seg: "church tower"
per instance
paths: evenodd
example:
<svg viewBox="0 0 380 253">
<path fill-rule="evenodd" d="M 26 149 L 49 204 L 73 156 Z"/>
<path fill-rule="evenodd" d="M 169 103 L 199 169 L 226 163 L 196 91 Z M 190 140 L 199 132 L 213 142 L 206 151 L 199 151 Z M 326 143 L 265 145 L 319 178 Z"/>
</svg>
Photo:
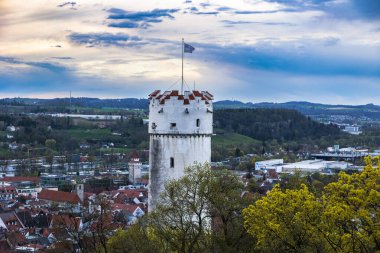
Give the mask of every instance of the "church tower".
<svg viewBox="0 0 380 253">
<path fill-rule="evenodd" d="M 150 144 L 149 163 L 150 167 L 149 174 L 149 210 L 153 210 L 155 206 L 159 201 L 160 194 L 164 189 L 165 183 L 169 180 L 179 178 L 184 175 L 184 169 L 196 163 L 203 163 L 211 161 L 211 138 L 213 130 L 213 108 L 212 103 L 213 97 L 208 91 L 186 91 L 181 95 L 178 90 L 161 92 L 159 89 L 149 95 L 149 124 Z"/>
</svg>

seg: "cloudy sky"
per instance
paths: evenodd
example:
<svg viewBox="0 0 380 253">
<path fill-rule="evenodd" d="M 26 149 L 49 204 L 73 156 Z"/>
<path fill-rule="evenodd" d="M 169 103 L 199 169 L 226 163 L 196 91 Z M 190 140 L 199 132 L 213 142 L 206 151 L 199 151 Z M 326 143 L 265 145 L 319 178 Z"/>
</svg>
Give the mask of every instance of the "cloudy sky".
<svg viewBox="0 0 380 253">
<path fill-rule="evenodd" d="M 185 54 L 184 70 L 187 87 L 211 91 L 217 100 L 228 99 L 257 102 L 307 101 L 337 104 L 362 104 L 371 103 L 380 104 L 380 0 L 196 0 L 110 0 L 106 1 L 90 0 L 70 2 L 50 0 L 0 0 L 0 97 L 67 97 L 71 89 L 73 96 L 99 97 L 104 98 L 145 97 L 153 90 L 179 89 L 179 80 L 181 76 L 181 38 L 196 48 L 192 54 Z"/>
</svg>

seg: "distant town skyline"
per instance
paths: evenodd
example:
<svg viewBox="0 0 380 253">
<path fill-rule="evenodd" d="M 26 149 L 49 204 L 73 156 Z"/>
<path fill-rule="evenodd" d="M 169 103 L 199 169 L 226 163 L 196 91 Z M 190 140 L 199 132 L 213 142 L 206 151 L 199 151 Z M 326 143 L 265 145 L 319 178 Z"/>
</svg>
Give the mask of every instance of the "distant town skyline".
<svg viewBox="0 0 380 253">
<path fill-rule="evenodd" d="M 333 104 L 380 104 L 378 92 L 380 81 L 380 2 L 371 0 L 217 0 L 202 1 L 188 0 L 178 1 L 128 0 L 102 1 L 94 0 L 70 2 L 51 0 L 37 0 L 25 2 L 20 0 L 0 0 L 0 97 L 18 97 L 41 98 L 69 97 L 70 89 L 74 97 L 123 98 L 145 98 L 153 90 L 178 89 L 181 72 L 181 39 L 195 48 L 195 52 L 185 55 L 185 79 L 189 89 L 208 90 L 215 95 L 216 100 L 238 100 L 246 102 L 272 102 L 305 101 Z"/>
</svg>

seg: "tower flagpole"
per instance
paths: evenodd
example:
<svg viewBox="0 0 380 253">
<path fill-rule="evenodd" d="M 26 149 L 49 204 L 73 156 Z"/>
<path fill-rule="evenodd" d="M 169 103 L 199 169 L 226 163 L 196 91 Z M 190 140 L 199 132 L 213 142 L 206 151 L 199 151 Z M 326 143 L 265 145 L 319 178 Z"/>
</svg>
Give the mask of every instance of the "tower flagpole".
<svg viewBox="0 0 380 253">
<path fill-rule="evenodd" d="M 182 37 L 182 76 L 181 91 L 181 95 L 183 94 L 183 90 L 184 78 L 184 74 L 183 70 L 184 62 L 183 64 L 184 60 L 184 40 Z"/>
</svg>

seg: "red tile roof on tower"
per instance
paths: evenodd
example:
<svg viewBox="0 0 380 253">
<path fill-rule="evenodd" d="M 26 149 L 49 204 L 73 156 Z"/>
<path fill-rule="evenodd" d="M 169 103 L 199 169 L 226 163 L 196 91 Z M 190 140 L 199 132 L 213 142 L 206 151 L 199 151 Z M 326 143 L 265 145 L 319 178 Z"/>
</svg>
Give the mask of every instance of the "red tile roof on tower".
<svg viewBox="0 0 380 253">
<path fill-rule="evenodd" d="M 49 190 L 48 189 L 44 189 L 39 193 L 38 198 L 40 199 L 52 201 L 57 202 L 67 202 L 71 204 L 75 204 L 80 203 L 80 199 L 78 195 L 75 193 L 66 192 Z"/>
<path fill-rule="evenodd" d="M 137 151 L 133 151 L 131 155 L 130 160 L 139 159 L 139 157 Z"/>
<path fill-rule="evenodd" d="M 180 100 L 184 100 L 185 105 L 190 103 L 190 100 L 195 100 L 196 97 L 201 98 L 201 100 L 205 101 L 206 104 L 209 104 L 210 101 L 213 100 L 213 95 L 206 91 L 200 91 L 196 90 L 190 91 L 185 91 L 184 94 L 180 94 L 178 90 L 164 91 L 162 94 L 160 90 L 156 90 L 149 95 L 149 100 L 154 99 L 158 100 L 159 104 L 165 104 L 165 100 L 169 99 L 172 97 L 177 97 L 179 101 Z"/>
</svg>

